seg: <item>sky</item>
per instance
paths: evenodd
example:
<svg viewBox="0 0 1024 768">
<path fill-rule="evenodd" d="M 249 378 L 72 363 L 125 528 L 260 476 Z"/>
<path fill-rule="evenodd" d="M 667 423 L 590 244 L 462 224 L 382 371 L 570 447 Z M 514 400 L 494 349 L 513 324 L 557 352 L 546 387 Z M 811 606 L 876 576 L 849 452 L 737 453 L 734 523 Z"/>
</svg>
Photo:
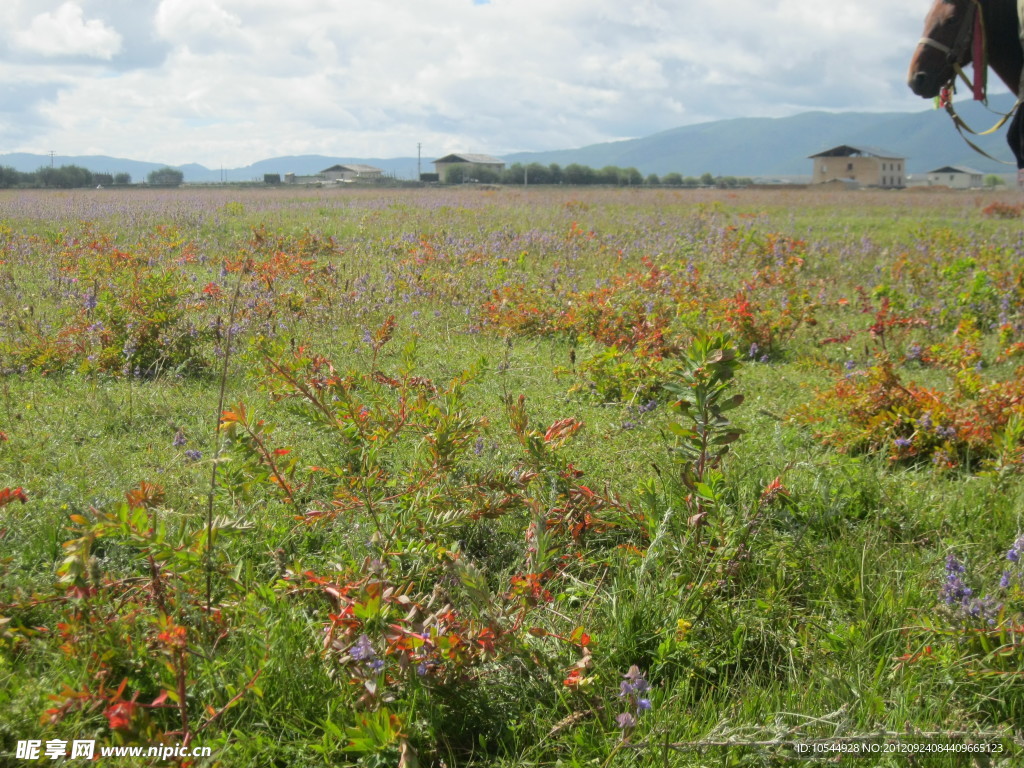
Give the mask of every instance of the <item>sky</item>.
<svg viewBox="0 0 1024 768">
<path fill-rule="evenodd" d="M 683 125 L 736 117 L 780 117 L 808 111 L 919 111 L 930 107 L 906 88 L 906 70 L 931 0 L 561 0 L 0 0 L 0 152 L 97 154 L 178 165 L 191 162 L 228 169 L 276 156 L 311 154 L 364 158 L 415 157 L 419 142 L 425 160 L 460 151 L 500 155 L 517 151 L 564 149 L 647 135 Z"/>
</svg>

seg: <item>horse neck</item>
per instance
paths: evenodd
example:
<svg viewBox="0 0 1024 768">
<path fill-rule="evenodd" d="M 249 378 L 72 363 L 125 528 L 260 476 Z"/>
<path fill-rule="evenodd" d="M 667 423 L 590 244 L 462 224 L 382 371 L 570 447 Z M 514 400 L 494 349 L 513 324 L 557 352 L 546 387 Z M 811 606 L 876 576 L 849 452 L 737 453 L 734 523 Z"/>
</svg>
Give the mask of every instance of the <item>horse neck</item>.
<svg viewBox="0 0 1024 768">
<path fill-rule="evenodd" d="M 1015 96 L 1019 94 L 1022 68 L 1024 61 L 1018 30 L 1017 5 L 1015 0 L 983 0 L 980 4 L 983 9 L 987 43 L 986 47 L 990 66 Z"/>
</svg>

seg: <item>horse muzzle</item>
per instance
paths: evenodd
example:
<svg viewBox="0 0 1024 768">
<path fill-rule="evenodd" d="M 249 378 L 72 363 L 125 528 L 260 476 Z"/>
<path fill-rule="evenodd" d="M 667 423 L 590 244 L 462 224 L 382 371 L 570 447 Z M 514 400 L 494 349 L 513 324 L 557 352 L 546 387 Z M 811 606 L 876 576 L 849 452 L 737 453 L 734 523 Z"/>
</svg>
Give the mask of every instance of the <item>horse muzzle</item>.
<svg viewBox="0 0 1024 768">
<path fill-rule="evenodd" d="M 941 78 L 932 73 L 921 71 L 914 72 L 912 71 L 908 78 L 908 84 L 911 90 L 918 96 L 925 98 L 932 98 L 939 95 L 941 88 L 949 78 Z"/>
</svg>

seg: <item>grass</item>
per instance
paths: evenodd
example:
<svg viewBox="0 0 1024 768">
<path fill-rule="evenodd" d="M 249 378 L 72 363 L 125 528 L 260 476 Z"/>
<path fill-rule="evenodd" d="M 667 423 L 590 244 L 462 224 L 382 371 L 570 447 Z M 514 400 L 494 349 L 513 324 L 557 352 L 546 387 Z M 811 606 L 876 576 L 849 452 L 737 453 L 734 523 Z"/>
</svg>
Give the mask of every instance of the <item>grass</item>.
<svg viewBox="0 0 1024 768">
<path fill-rule="evenodd" d="M 833 749 L 889 731 L 889 743 L 997 742 L 1006 757 L 1019 756 L 1021 583 L 996 587 L 1020 528 L 1022 446 L 1009 416 L 1024 413 L 1013 385 L 1024 326 L 1020 227 L 982 211 L 1010 194 L 529 189 L 360 191 L 180 190 L 136 194 L 114 190 L 0 195 L 0 317 L 4 325 L 0 431 L 0 488 L 23 488 L 28 501 L 0 506 L 0 751 L 13 755 L 18 740 L 88 738 L 106 746 L 186 742 L 214 750 L 195 765 L 557 765 L 771 765 L 795 759 L 815 740 Z M 746 398 L 709 429 L 743 431 L 716 462 L 680 448 L 693 413 L 674 407 L 673 383 L 695 392 L 715 357 L 687 369 L 685 352 L 702 332 L 726 332 L 741 364 L 725 388 Z M 850 392 L 801 411 L 838 381 L 857 387 L 880 364 L 896 372 L 886 398 L 915 381 L 938 392 L 858 422 Z M 947 555 L 963 561 L 975 598 L 990 595 L 1001 611 L 941 600 Z M 952 460 L 947 468 L 926 452 L 922 410 L 958 436 L 927 444 Z M 649 683 L 649 710 L 619 691 L 631 666 Z M 873 449 L 822 440 L 833 422 Z M 875 754 L 875 765 L 902 765 L 900 754 Z M 212 530 L 206 526 L 211 473 L 215 472 Z M 220 386 L 230 416 L 216 424 Z"/>
</svg>

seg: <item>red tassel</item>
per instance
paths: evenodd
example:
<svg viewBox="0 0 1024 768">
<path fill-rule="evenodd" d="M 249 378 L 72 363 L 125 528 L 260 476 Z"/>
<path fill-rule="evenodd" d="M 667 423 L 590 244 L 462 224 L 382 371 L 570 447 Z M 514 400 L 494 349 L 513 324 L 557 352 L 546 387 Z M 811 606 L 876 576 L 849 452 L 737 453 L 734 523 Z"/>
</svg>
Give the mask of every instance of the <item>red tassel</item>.
<svg viewBox="0 0 1024 768">
<path fill-rule="evenodd" d="M 976 10 L 975 16 L 972 45 L 972 56 L 974 77 L 973 82 L 973 99 L 979 101 L 985 101 L 986 95 L 987 63 L 985 49 L 985 33 L 982 16 L 981 7 Z"/>
</svg>

